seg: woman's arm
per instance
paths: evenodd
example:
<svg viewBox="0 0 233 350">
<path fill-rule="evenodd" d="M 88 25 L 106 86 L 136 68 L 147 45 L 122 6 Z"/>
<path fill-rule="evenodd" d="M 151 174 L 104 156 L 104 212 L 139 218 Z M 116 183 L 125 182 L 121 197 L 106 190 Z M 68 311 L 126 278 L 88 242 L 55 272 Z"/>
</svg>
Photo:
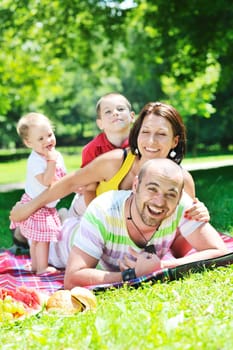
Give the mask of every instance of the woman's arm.
<svg viewBox="0 0 233 350">
<path fill-rule="evenodd" d="M 84 187 L 88 185 L 93 183 L 102 181 L 106 179 L 110 178 L 117 172 L 121 165 L 123 156 L 122 150 L 118 149 L 106 153 L 98 157 L 90 163 L 83 168 L 82 168 L 65 176 L 60 180 L 56 182 L 38 196 L 27 203 L 23 204 L 16 204 L 12 209 L 10 215 L 10 219 L 14 221 L 20 221 L 24 220 L 30 216 L 35 211 L 49 203 L 66 196 L 71 193 L 76 191 L 79 187 Z"/>
<path fill-rule="evenodd" d="M 92 200 L 96 197 L 96 189 L 98 185 L 98 183 L 94 183 L 96 184 L 92 184 L 87 186 L 86 187 L 83 194 L 84 196 L 86 206 L 88 206 Z"/>
<path fill-rule="evenodd" d="M 184 180 L 184 189 L 186 193 L 188 193 L 191 198 L 195 198 L 195 184 L 191 174 L 186 170 L 182 168 Z"/>
</svg>

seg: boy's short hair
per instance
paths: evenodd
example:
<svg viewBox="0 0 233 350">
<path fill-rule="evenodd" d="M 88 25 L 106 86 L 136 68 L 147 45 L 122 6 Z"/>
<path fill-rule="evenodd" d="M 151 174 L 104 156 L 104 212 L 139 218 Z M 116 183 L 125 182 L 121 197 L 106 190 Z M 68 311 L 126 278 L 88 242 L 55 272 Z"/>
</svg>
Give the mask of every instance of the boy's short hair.
<svg viewBox="0 0 233 350">
<path fill-rule="evenodd" d="M 130 111 L 132 110 L 132 106 L 128 99 L 123 95 L 119 93 L 115 92 L 110 92 L 112 93 L 108 93 L 104 95 L 97 101 L 96 108 L 97 118 L 100 118 L 101 117 L 100 112 L 100 108 L 101 104 L 105 98 L 111 97 L 114 96 L 119 96 L 123 98 L 124 99 L 129 110 Z"/>
</svg>

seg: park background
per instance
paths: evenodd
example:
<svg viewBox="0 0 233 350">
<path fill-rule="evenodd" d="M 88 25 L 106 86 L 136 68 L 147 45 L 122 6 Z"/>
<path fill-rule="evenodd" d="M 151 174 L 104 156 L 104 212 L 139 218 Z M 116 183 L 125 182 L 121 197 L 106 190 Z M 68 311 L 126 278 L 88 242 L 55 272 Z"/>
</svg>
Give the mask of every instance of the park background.
<svg viewBox="0 0 233 350">
<path fill-rule="evenodd" d="M 206 203 L 210 211 L 212 224 L 219 230 L 233 234 L 232 213 L 233 184 L 232 179 L 233 140 L 232 136 L 233 114 L 233 78 L 232 73 L 233 41 L 233 10 L 232 1 L 182 0 L 97 1 L 93 0 L 2 0 L 0 6 L 0 126 L 1 130 L 0 149 L 0 185 L 24 180 L 26 158 L 29 151 L 25 149 L 16 133 L 16 123 L 21 116 L 30 111 L 42 112 L 55 122 L 57 142 L 64 154 L 68 170 L 73 170 L 79 166 L 82 146 L 97 134 L 95 105 L 101 95 L 113 91 L 123 93 L 131 102 L 136 113 L 149 101 L 162 101 L 172 104 L 180 113 L 186 124 L 188 140 L 188 153 L 185 161 L 191 163 L 224 160 L 230 160 L 232 165 L 210 169 L 193 171 L 198 197 Z M 183 280 L 167 284 L 146 285 L 136 290 L 123 289 L 104 293 L 98 297 L 98 308 L 96 314 L 68 318 L 42 315 L 14 325 L 4 324 L 0 329 L 2 348 L 21 349 L 79 349 L 231 349 L 232 343 L 232 293 L 233 271 L 231 267 L 199 274 L 194 274 Z M 7 247 L 11 243 L 9 229 L 9 209 L 21 195 L 21 190 L 0 193 L 0 247 Z"/>
<path fill-rule="evenodd" d="M 38 111 L 46 114 L 55 122 L 58 145 L 83 145 L 98 132 L 95 122 L 95 106 L 99 97 L 107 92 L 116 91 L 123 93 L 131 102 L 136 113 L 149 101 L 163 101 L 171 104 L 178 109 L 184 120 L 188 131 L 188 152 L 194 156 L 206 152 L 232 152 L 233 148 L 232 132 L 233 118 L 233 80 L 232 76 L 233 38 L 233 29 L 232 2 L 228 0 L 219 0 L 213 3 L 207 0 L 181 1 L 176 0 L 106 1 L 84 0 L 62 1 L 2 0 L 0 7 L 0 123 L 1 131 L 0 148 L 14 149 L 23 146 L 16 133 L 16 124 L 21 115 L 30 111 Z"/>
</svg>

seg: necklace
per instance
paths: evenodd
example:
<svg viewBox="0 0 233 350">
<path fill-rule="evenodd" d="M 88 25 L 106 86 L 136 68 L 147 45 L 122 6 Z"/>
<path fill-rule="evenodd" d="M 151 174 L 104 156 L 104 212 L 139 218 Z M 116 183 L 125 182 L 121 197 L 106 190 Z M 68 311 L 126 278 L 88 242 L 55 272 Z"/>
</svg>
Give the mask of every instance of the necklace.
<svg viewBox="0 0 233 350">
<path fill-rule="evenodd" d="M 132 208 L 133 196 L 132 198 L 129 205 L 129 217 L 126 219 L 130 220 L 131 220 L 131 221 L 136 229 L 137 229 L 138 232 L 145 242 L 146 247 L 148 243 L 152 237 L 153 237 L 154 233 L 153 234 L 148 241 L 148 239 L 146 239 L 146 238 L 137 225 L 134 221 L 132 215 Z"/>
</svg>

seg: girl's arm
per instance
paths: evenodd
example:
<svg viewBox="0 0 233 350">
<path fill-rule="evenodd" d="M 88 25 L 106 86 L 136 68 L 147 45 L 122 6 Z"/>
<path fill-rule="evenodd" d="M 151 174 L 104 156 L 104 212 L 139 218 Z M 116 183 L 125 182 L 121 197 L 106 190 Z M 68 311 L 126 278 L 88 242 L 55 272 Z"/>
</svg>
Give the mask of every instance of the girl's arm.
<svg viewBox="0 0 233 350">
<path fill-rule="evenodd" d="M 47 157 L 46 155 L 47 165 L 45 171 L 42 173 L 37 175 L 36 178 L 41 184 L 47 187 L 51 185 L 55 180 L 56 169 L 56 165 L 59 154 L 54 147 L 52 149 L 48 150 L 47 151 Z"/>
<path fill-rule="evenodd" d="M 47 187 L 51 185 L 55 180 L 56 166 L 56 161 L 49 160 L 48 162 L 47 160 L 47 166 L 44 172 L 45 173 L 38 174 L 36 177 L 37 180 L 43 185 Z"/>
</svg>

